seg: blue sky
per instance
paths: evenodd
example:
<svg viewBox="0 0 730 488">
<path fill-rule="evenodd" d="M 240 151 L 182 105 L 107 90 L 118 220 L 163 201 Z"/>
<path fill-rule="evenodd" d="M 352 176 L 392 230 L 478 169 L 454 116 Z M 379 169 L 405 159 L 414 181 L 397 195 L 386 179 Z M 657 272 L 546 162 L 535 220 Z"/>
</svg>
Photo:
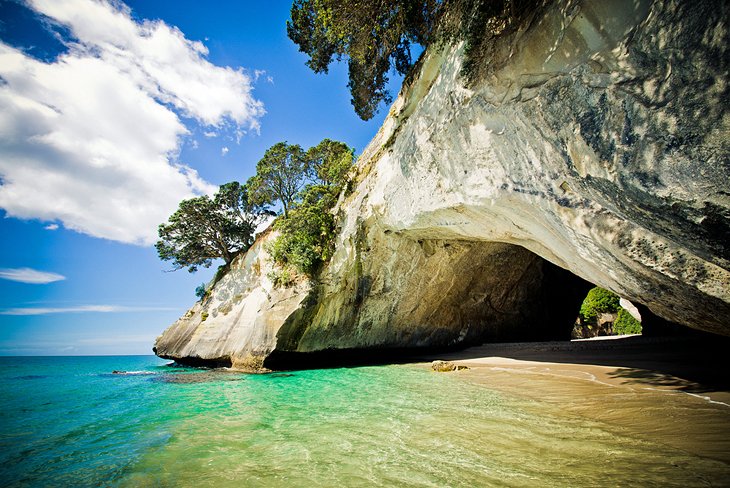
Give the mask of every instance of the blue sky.
<svg viewBox="0 0 730 488">
<path fill-rule="evenodd" d="M 0 355 L 149 354 L 155 337 L 194 303 L 194 287 L 212 277 L 213 270 L 165 272 L 170 266 L 157 258 L 153 245 L 157 224 L 165 220 L 180 199 L 209 191 L 230 180 L 244 181 L 255 172 L 255 165 L 268 147 L 283 140 L 309 147 L 326 137 L 344 141 L 361 152 L 381 125 L 387 106 L 371 122 L 360 121 L 350 105 L 345 64 L 333 65 L 328 75 L 314 75 L 305 65 L 306 58 L 285 35 L 291 2 L 223 2 L 165 1 L 99 4 L 89 0 L 31 0 L 27 2 L 0 0 Z M 392 91 L 397 91 L 401 79 L 393 76 Z"/>
</svg>

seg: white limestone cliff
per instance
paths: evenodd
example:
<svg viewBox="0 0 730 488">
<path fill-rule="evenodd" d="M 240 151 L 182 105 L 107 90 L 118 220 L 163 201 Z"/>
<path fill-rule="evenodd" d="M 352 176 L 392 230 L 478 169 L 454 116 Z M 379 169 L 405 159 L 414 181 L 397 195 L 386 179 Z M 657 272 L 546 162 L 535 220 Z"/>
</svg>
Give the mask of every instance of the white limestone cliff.
<svg viewBox="0 0 730 488">
<path fill-rule="evenodd" d="M 160 337 L 155 347 L 169 357 L 266 356 L 273 351 L 311 352 L 329 349 L 442 346 L 508 338 L 544 338 L 561 334 L 555 329 L 581 290 L 580 278 L 609 289 L 668 320 L 710 332 L 730 335 L 730 118 L 728 114 L 729 7 L 724 2 L 638 1 L 634 0 L 582 1 L 556 1 L 514 33 L 495 40 L 480 78 L 467 87 L 460 73 L 464 62 L 464 44 L 428 50 L 413 81 L 404 87 L 378 134 L 359 159 L 355 190 L 339 202 L 337 249 L 331 261 L 313 283 L 275 292 L 259 275 L 229 273 L 213 291 L 214 303 L 198 305 Z M 222 291 L 232 286 L 249 289 L 256 306 L 244 307 Z M 238 312 L 200 322 L 200 309 L 220 310 L 230 306 Z M 238 335 L 238 349 L 215 346 L 225 334 Z M 248 262 L 261 252 L 259 244 L 240 260 Z M 240 324 L 245 322 L 253 338 L 246 339 Z"/>
</svg>

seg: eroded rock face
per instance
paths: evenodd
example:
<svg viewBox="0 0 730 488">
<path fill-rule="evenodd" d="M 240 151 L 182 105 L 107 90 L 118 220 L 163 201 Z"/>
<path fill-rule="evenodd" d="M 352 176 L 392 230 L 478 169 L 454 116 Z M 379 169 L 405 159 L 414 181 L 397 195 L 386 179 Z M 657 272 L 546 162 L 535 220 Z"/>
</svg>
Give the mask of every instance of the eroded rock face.
<svg viewBox="0 0 730 488">
<path fill-rule="evenodd" d="M 329 349 L 450 347 L 481 343 L 485 340 L 540 340 L 569 338 L 575 313 L 589 285 L 519 246 L 491 242 L 426 239 L 417 239 L 391 232 L 386 233 L 376 224 L 361 223 L 357 230 L 339 244 L 337 253 L 300 311 L 290 317 L 278 333 L 277 349 L 282 351 L 311 352 Z"/>
<path fill-rule="evenodd" d="M 212 288 L 204 299 L 196 303 L 187 313 L 168 328 L 157 338 L 153 351 L 160 357 L 173 359 L 192 365 L 210 364 L 214 365 L 233 366 L 240 369 L 257 370 L 262 367 L 263 360 L 273 349 L 276 343 L 276 334 L 284 321 L 299 308 L 309 289 L 309 283 L 300 281 L 290 288 L 276 288 L 266 274 L 272 269 L 265 244 L 278 235 L 270 230 L 260 236 L 246 254 L 238 257 L 234 260 L 228 273 Z"/>
<path fill-rule="evenodd" d="M 361 160 L 366 175 L 349 203 L 344 235 L 354 232 L 353 216 L 371 215 L 383 228 L 416 239 L 451 239 L 505 242 L 520 245 L 590 281 L 641 304 L 669 320 L 716 333 L 730 334 L 730 279 L 727 242 L 730 219 L 730 184 L 728 94 L 728 5 L 724 2 L 615 2 L 558 2 L 521 32 L 500 40 L 493 50 L 491 74 L 470 90 L 459 84 L 463 48 L 432 54 L 424 61 L 421 77 L 398 99 L 380 133 Z"/>
<path fill-rule="evenodd" d="M 273 290 L 264 273 L 251 273 L 251 264 L 237 264 L 215 289 L 210 303 L 197 305 L 157 340 L 157 353 L 171 357 L 224 355 L 258 361 L 272 351 L 312 352 L 329 349 L 434 346 L 474 343 L 492 339 L 545 339 L 568 334 L 585 283 L 564 270 L 613 291 L 671 321 L 730 336 L 730 157 L 730 118 L 728 114 L 728 5 L 724 2 L 614 0 L 589 2 L 557 1 L 517 32 L 492 45 L 484 77 L 467 89 L 461 77 L 463 45 L 426 53 L 419 76 L 401 92 L 382 128 L 358 162 L 357 188 L 338 205 L 339 233 L 335 255 L 314 284 L 299 284 L 296 289 Z M 259 243 L 241 260 L 252 264 L 264 253 Z M 217 311 L 200 323 L 203 308 Z"/>
</svg>

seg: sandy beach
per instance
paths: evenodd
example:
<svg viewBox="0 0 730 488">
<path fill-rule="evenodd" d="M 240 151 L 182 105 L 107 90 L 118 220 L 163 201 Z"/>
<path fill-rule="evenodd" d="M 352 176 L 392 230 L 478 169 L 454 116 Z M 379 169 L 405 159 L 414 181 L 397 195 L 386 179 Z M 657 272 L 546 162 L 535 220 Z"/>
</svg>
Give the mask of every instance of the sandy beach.
<svg viewBox="0 0 730 488">
<path fill-rule="evenodd" d="M 608 427 L 648 441 L 658 442 L 704 457 L 730 463 L 730 389 L 725 358 L 727 342 L 721 339 L 711 341 L 695 338 L 647 338 L 639 336 L 563 342 L 488 344 L 453 353 L 437 355 L 432 358 L 452 361 L 469 369 L 452 373 L 462 380 L 481 385 L 505 394 L 552 404 L 567 415 L 593 419 Z"/>
</svg>

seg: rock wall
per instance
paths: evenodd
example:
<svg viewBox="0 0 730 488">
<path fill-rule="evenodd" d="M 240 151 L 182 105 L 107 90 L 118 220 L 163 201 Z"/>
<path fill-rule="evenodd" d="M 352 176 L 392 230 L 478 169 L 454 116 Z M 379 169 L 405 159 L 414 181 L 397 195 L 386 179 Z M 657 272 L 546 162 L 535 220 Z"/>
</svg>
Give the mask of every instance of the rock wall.
<svg viewBox="0 0 730 488">
<path fill-rule="evenodd" d="M 479 79 L 466 88 L 461 73 L 464 45 L 449 46 L 427 52 L 413 81 L 404 87 L 382 127 L 359 160 L 355 191 L 340 201 L 338 211 L 339 230 L 336 253 L 315 284 L 281 292 L 290 301 L 272 317 L 263 301 L 235 320 L 268 324 L 263 347 L 236 344 L 245 351 L 314 351 L 335 348 L 426 346 L 557 335 L 556 323 L 583 283 L 561 268 L 644 306 L 665 319 L 710 332 L 730 335 L 730 150 L 728 106 L 728 3 L 707 0 L 697 2 L 625 0 L 563 1 L 540 10 L 519 30 L 492 43 Z M 170 346 L 167 331 L 156 346 L 182 355 L 201 350 L 192 337 L 183 348 Z M 194 335 L 195 309 L 173 326 L 179 337 Z M 219 336 L 240 326 L 232 317 L 215 322 Z M 247 289 L 264 282 L 227 276 Z"/>
<path fill-rule="evenodd" d="M 178 360 L 190 364 L 213 364 L 253 370 L 261 369 L 264 358 L 273 350 L 276 343 L 276 334 L 284 321 L 300 307 L 310 288 L 309 283 L 301 280 L 289 288 L 275 287 L 267 275 L 271 268 L 271 262 L 265 244 L 278 235 L 270 229 L 261 235 L 247 253 L 234 259 L 229 271 L 222 277 L 202 300 L 198 302 L 182 317 L 174 323 L 157 338 L 153 351 L 160 357 Z"/>
</svg>

